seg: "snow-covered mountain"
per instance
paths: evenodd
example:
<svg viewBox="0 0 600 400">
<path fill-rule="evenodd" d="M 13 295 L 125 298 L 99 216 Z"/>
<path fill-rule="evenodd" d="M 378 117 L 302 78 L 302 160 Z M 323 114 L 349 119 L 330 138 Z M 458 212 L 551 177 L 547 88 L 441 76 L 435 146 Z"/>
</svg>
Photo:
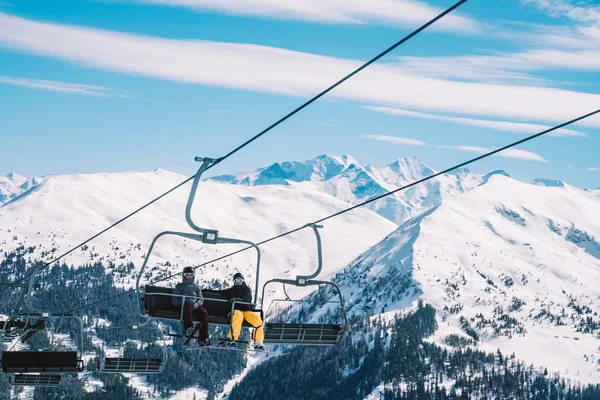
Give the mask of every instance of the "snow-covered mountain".
<svg viewBox="0 0 600 400">
<path fill-rule="evenodd" d="M 419 299 L 437 307 L 440 328 L 433 340 L 443 343 L 448 334 L 470 335 L 478 338 L 478 347 L 492 352 L 496 349 L 583 382 L 597 382 L 600 377 L 599 305 L 600 253 L 600 190 L 583 191 L 559 181 L 537 180 L 527 183 L 515 181 L 502 170 L 479 176 L 464 169 L 427 182 L 371 204 L 371 210 L 359 209 L 328 221 L 321 231 L 324 247 L 324 279 L 335 277 L 342 288 L 349 315 L 379 314 L 386 318 L 412 308 Z M 236 237 L 257 242 L 435 173 L 414 157 L 403 158 L 383 168 L 362 167 L 352 156 L 323 156 L 304 162 L 283 162 L 256 171 L 217 177 L 201 182 L 192 213 L 198 225 L 219 230 L 221 236 Z M 85 174 L 46 177 L 22 188 L 27 181 L 12 174 L 0 182 L 11 181 L 11 200 L 0 208 L 0 254 L 22 246 L 35 248 L 30 257 L 50 260 L 187 178 L 169 171 L 157 170 L 149 173 Z M 119 264 L 131 261 L 139 268 L 153 237 L 163 230 L 189 231 L 183 215 L 190 186 L 186 185 L 64 259 L 74 265 L 95 261 Z M 271 277 L 290 277 L 311 271 L 316 259 L 314 238 L 309 229 L 263 245 L 262 282 Z M 208 246 L 181 239 L 166 239 L 158 243 L 149 266 L 154 277 L 180 271 L 183 265 L 200 264 L 239 248 L 235 246 Z M 225 279 L 239 269 L 253 282 L 255 271 L 253 252 L 246 252 L 203 268 L 200 280 Z M 123 275 L 117 280 L 120 285 L 132 286 L 133 277 Z M 389 220 L 403 222 L 400 228 Z"/>
<path fill-rule="evenodd" d="M 299 187 L 307 187 L 326 192 L 343 201 L 353 205 L 429 176 L 436 172 L 415 157 L 409 157 L 398 160 L 382 168 L 370 166 L 363 167 L 356 159 L 348 155 L 339 156 L 323 155 L 303 162 L 288 162 L 278 163 L 250 172 L 212 177 L 212 181 L 248 186 L 269 185 L 279 185 Z M 453 173 L 441 176 L 367 205 L 367 207 L 389 220 L 399 224 L 439 204 L 442 199 L 454 197 L 479 185 L 484 181 L 484 177 L 473 174 L 466 168 Z"/>
<path fill-rule="evenodd" d="M 29 179 L 18 174 L 14 173 L 9 173 L 4 177 L 0 177 L 0 206 L 14 199 L 23 193 L 40 184 L 44 179 L 36 178 Z"/>
<path fill-rule="evenodd" d="M 518 358 L 585 383 L 599 382 L 600 378 L 600 303 L 600 219 L 600 203 L 586 192 L 568 185 L 540 186 L 516 181 L 497 173 L 486 183 L 407 222 L 371 249 L 359 256 L 336 280 L 343 290 L 350 315 L 380 314 L 385 316 L 411 309 L 419 299 L 437 308 L 440 328 L 434 340 L 443 343 L 446 336 L 452 334 L 470 335 L 478 339 L 480 348 L 492 352 L 499 348 L 504 354 L 515 353 Z"/>
<path fill-rule="evenodd" d="M 12 250 L 20 246 L 35 247 L 31 257 L 48 261 L 103 229 L 170 188 L 185 180 L 185 176 L 162 170 L 149 173 L 80 174 L 48 177 L 33 190 L 0 208 L 0 253 Z M 348 207 L 348 205 L 322 192 L 303 187 L 246 187 L 201 181 L 192 214 L 199 226 L 219 230 L 221 236 L 244 239 L 258 242 Z M 190 232 L 183 215 L 190 188 L 188 184 L 66 257 L 65 262 L 75 265 L 97 261 L 124 264 L 131 261 L 139 268 L 153 237 L 161 231 L 170 230 Z M 367 210 L 358 210 L 326 223 L 322 233 L 326 266 L 324 276 L 336 273 L 361 252 L 366 250 L 396 228 L 394 224 Z M 263 246 L 262 275 L 265 279 L 275 276 L 290 277 L 313 270 L 316 255 L 314 234 L 307 229 Z M 149 266 L 156 267 L 154 273 L 178 272 L 182 266 L 203 263 L 240 247 L 231 245 L 208 246 L 182 239 L 165 239 L 158 243 Z M 204 280 L 228 278 L 233 271 L 240 269 L 251 277 L 255 276 L 255 253 L 248 251 L 204 269 Z M 123 277 L 121 284 L 126 285 L 132 284 L 130 277 Z M 352 229 L 360 222 L 361 230 Z"/>
</svg>

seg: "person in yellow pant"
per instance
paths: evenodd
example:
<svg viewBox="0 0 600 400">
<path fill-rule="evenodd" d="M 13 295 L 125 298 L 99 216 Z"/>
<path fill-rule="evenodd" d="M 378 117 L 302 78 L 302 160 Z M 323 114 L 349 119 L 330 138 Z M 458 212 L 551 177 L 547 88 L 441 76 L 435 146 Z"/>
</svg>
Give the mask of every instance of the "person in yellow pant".
<svg viewBox="0 0 600 400">
<path fill-rule="evenodd" d="M 223 346 L 228 345 L 232 347 L 237 346 L 237 342 L 244 319 L 254 327 L 253 339 L 254 343 L 254 348 L 258 350 L 265 350 L 263 342 L 264 336 L 264 331 L 262 326 L 263 322 L 258 313 L 252 311 L 252 306 L 247 304 L 237 304 L 231 318 L 231 329 L 228 334 L 229 342 L 222 340 L 218 345 Z M 239 272 L 233 275 L 234 285 L 229 289 L 217 291 L 231 301 L 236 301 L 250 303 L 252 302 L 252 296 L 251 289 L 245 283 L 243 275 Z"/>
</svg>

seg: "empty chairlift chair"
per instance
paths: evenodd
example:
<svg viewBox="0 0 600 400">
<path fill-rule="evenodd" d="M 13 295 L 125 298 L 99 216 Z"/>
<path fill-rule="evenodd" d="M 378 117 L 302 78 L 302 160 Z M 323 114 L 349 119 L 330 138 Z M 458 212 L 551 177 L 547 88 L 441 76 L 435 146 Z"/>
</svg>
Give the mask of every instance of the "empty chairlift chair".
<svg viewBox="0 0 600 400">
<path fill-rule="evenodd" d="M 297 276 L 295 280 L 289 279 L 272 279 L 265 283 L 262 294 L 263 303 L 265 299 L 265 290 L 267 286 L 273 283 L 281 283 L 283 286 L 283 290 L 286 295 L 286 299 L 276 299 L 271 303 L 278 302 L 300 303 L 304 300 L 291 300 L 285 289 L 285 285 L 289 285 L 299 287 L 314 286 L 318 286 L 318 294 L 321 298 L 323 305 L 330 304 L 335 304 L 339 306 L 341 321 L 337 323 L 330 324 L 320 323 L 299 323 L 273 322 L 265 321 L 264 325 L 265 331 L 264 344 L 291 345 L 335 345 L 341 341 L 343 337 L 347 326 L 347 322 L 342 295 L 338 286 L 331 282 L 316 280 L 312 279 L 318 276 L 322 268 L 322 248 L 320 236 L 317 229 L 323 226 L 309 225 L 313 230 L 317 239 L 318 265 L 316 272 L 308 276 Z M 338 300 L 326 300 L 321 294 L 321 286 L 331 287 L 334 291 Z"/>
<path fill-rule="evenodd" d="M 158 328 L 142 326 L 143 325 L 134 325 L 130 326 L 115 326 L 108 329 L 114 331 L 118 330 L 139 333 L 143 332 L 150 333 L 155 332 L 162 343 L 161 348 L 162 357 L 126 357 L 122 354 L 117 357 L 111 357 L 107 356 L 100 359 L 98 369 L 103 373 L 130 373 L 153 374 L 158 374 L 162 372 L 165 366 L 167 358 L 167 352 L 164 341 L 164 336 Z M 147 343 L 154 343 L 153 338 L 147 337 L 146 340 Z M 119 353 L 123 353 L 124 349 L 118 349 Z M 106 347 L 104 353 L 108 353 Z"/>
<path fill-rule="evenodd" d="M 2 351 L 2 372 L 8 374 L 16 374 L 9 379 L 13 385 L 22 386 L 58 386 L 61 381 L 62 375 L 66 373 L 79 373 L 83 371 L 84 365 L 82 358 L 84 353 L 83 336 L 83 323 L 80 317 L 70 314 L 54 314 L 37 310 L 30 304 L 30 294 L 36 286 L 35 279 L 37 274 L 41 268 L 41 263 L 35 267 L 27 285 L 16 285 L 23 289 L 15 307 L 15 312 L 5 321 L 0 326 L 3 341 L 11 342 L 18 337 L 23 344 L 34 334 L 47 328 L 47 323 L 59 319 L 59 327 L 55 330 L 60 331 L 65 319 L 76 319 L 77 325 L 75 336 L 75 341 L 78 345 L 79 351 L 58 351 L 52 350 L 30 351 Z M 0 351 L 4 347 L 0 346 Z"/>
<path fill-rule="evenodd" d="M 61 381 L 62 374 L 69 373 L 77 373 L 82 372 L 84 367 L 82 359 L 83 351 L 83 324 L 80 318 L 71 314 L 57 314 L 43 313 L 38 315 L 30 314 L 19 314 L 14 318 L 37 318 L 45 322 L 56 318 L 60 318 L 62 323 L 63 318 L 75 318 L 78 322 L 79 330 L 79 346 L 80 354 L 76 351 L 56 351 L 52 350 L 36 351 L 6 351 L 2 352 L 2 372 L 8 374 L 15 374 L 10 380 L 13 385 L 20 386 L 58 386 Z"/>
</svg>

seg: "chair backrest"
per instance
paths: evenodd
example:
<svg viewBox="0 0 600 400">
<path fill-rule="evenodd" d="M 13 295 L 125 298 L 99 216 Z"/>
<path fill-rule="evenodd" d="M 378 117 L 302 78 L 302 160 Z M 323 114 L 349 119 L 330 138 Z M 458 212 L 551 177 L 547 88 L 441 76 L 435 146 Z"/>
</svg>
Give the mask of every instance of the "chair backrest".
<svg viewBox="0 0 600 400">
<path fill-rule="evenodd" d="M 154 286 L 146 286 L 145 289 L 146 293 L 145 302 L 145 308 L 149 315 L 154 315 L 154 311 L 157 310 L 171 311 L 178 312 L 178 308 L 172 304 L 172 297 L 164 295 L 163 294 L 173 294 L 173 288 Z M 207 299 L 214 299 L 227 300 L 227 298 L 223 295 L 214 290 L 207 289 L 203 289 L 202 293 L 205 300 L 203 307 L 207 310 L 208 314 L 214 316 L 221 316 L 225 317 L 232 311 L 226 301 L 211 301 Z M 155 293 L 159 293 L 162 295 L 151 295 Z"/>
<path fill-rule="evenodd" d="M 7 373 L 32 372 L 76 372 L 81 370 L 80 362 L 77 358 L 77 352 L 73 351 L 60 352 L 58 351 L 6 351 L 2 353 L 2 372 Z"/>
</svg>

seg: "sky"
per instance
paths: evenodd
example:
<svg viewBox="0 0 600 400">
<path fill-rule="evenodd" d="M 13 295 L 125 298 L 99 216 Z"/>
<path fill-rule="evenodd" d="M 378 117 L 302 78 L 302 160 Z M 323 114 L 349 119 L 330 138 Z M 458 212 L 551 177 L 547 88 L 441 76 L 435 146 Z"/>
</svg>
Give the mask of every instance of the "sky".
<svg viewBox="0 0 600 400">
<path fill-rule="evenodd" d="M 15 172 L 27 177 L 79 173 L 168 170 L 191 176 L 197 167 L 194 156 L 220 157 L 283 116 L 454 3 L 446 0 L 306 0 L 302 1 L 260 0 L 0 0 L 0 176 Z M 280 161 L 309 159 L 322 154 L 351 154 L 363 164 L 380 167 L 412 154 L 439 171 L 488 151 L 600 108 L 600 6 L 596 0 L 468 0 L 463 6 L 209 172 L 213 175 L 250 170 Z M 595 117 L 472 165 L 469 169 L 480 174 L 501 168 L 519 180 L 539 178 L 559 179 L 582 188 L 600 188 L 600 117 Z"/>
</svg>

